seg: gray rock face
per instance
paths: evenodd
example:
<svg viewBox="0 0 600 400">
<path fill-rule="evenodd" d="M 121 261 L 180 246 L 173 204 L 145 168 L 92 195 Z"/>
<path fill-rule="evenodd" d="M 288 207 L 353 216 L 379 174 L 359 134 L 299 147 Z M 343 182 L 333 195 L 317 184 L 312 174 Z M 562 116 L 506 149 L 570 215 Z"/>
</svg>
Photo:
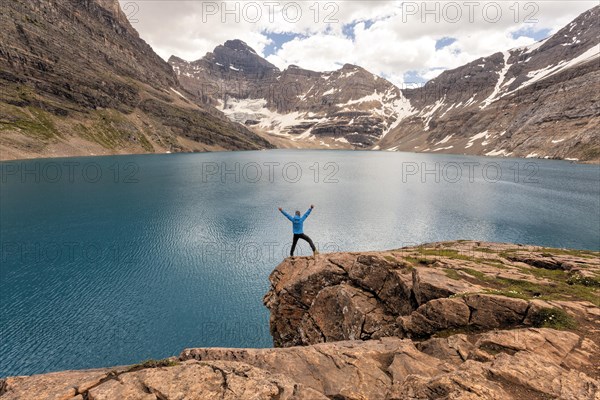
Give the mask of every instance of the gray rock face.
<svg viewBox="0 0 600 400">
<path fill-rule="evenodd" d="M 227 41 L 200 60 L 188 62 L 173 56 L 169 60 L 183 86 L 210 104 L 215 105 L 233 120 L 247 125 L 261 131 L 295 140 L 314 140 L 330 139 L 338 145 L 351 145 L 357 147 L 367 147 L 373 145 L 396 125 L 404 114 L 408 113 L 410 106 L 399 89 L 389 82 L 357 66 L 348 64 L 336 71 L 320 73 L 293 66 L 281 71 L 258 55 L 242 41 Z"/>
<path fill-rule="evenodd" d="M 380 148 L 385 149 L 435 151 L 463 154 L 549 158 L 570 158 L 585 161 L 600 161 L 600 111 L 598 90 L 589 90 L 600 85 L 599 55 L 600 27 L 597 22 L 600 17 L 600 5 L 583 14 L 548 39 L 527 47 L 513 49 L 474 61 L 466 65 L 443 73 L 420 89 L 404 90 L 405 95 L 417 111 L 381 141 Z"/>
<path fill-rule="evenodd" d="M 213 67 L 215 71 L 219 71 L 223 76 L 227 76 L 233 71 L 237 71 L 241 72 L 249 79 L 264 79 L 273 76 L 277 70 L 276 67 L 261 57 L 251 48 L 244 42 L 240 40 L 231 40 L 215 48 L 213 53 L 207 54 L 204 60 L 204 64 L 209 68 Z"/>
<path fill-rule="evenodd" d="M 181 87 L 171 67 L 164 61 L 140 38 L 121 10 L 117 0 L 91 0 L 83 1 L 61 0 L 33 0 L 29 1 L 10 1 L 3 4 L 0 23 L 3 34 L 0 43 L 0 84 L 2 88 L 0 95 L 1 124 L 0 147 L 3 159 L 45 156 L 104 154 L 164 151 L 186 151 L 220 149 L 253 149 L 270 147 L 266 141 L 242 126 L 233 123 L 220 112 L 197 99 Z"/>
<path fill-rule="evenodd" d="M 598 54 L 600 29 L 597 23 L 600 12 L 599 5 L 583 14 L 551 37 L 528 47 L 513 49 L 497 53 L 443 73 L 419 89 L 401 89 L 357 66 L 347 65 L 336 71 L 319 73 L 292 66 L 281 72 L 240 41 L 230 41 L 198 61 L 189 63 L 176 57 L 169 59 L 183 86 L 227 114 L 232 120 L 245 124 L 254 130 L 284 137 L 295 141 L 319 143 L 323 146 L 362 148 L 502 156 L 568 158 L 589 161 L 600 161 L 600 111 L 598 90 L 589 90 L 600 85 Z"/>
</svg>

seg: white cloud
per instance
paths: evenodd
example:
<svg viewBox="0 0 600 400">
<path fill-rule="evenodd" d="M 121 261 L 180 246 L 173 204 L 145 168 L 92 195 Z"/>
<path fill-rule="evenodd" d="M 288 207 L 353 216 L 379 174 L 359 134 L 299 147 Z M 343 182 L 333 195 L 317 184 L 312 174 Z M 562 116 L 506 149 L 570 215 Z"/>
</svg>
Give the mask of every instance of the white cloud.
<svg viewBox="0 0 600 400">
<path fill-rule="evenodd" d="M 349 59 L 348 54 L 353 51 L 353 46 L 352 42 L 339 36 L 318 34 L 305 38 L 297 38 L 284 44 L 276 55 L 269 56 L 267 60 L 282 69 L 291 64 L 302 66 L 303 68 L 315 70 L 334 70 L 338 68 Z"/>
<path fill-rule="evenodd" d="M 533 39 L 524 35 L 513 39 L 514 32 L 538 31 L 548 29 L 555 32 L 584 11 L 596 5 L 598 1 L 484 2 L 474 8 L 473 19 L 469 18 L 469 8 L 462 6 L 459 20 L 451 3 L 462 5 L 466 2 L 342 1 L 338 2 L 322 1 L 314 8 L 314 2 L 300 2 L 280 1 L 281 5 L 272 15 L 264 2 L 227 2 L 226 7 L 220 2 L 158 0 L 160 1 L 137 1 L 139 8 L 134 26 L 145 40 L 165 59 L 172 54 L 194 61 L 229 39 L 243 39 L 261 55 L 270 42 L 268 32 L 304 34 L 285 44 L 267 59 L 282 69 L 293 63 L 312 70 L 332 70 L 345 63 L 357 64 L 400 85 L 406 71 L 419 71 L 427 80 L 440 73 L 442 68 L 453 68 L 480 57 L 487 56 L 499 51 L 532 43 Z M 434 44 L 444 36 L 457 39 L 454 43 L 437 51 Z M 295 15 L 295 6 L 288 3 L 301 4 L 302 12 L 298 22 L 289 22 Z M 354 24 L 354 39 L 344 35 L 344 25 Z M 501 17 L 493 23 L 495 12 L 494 4 L 502 4 Z M 255 22 L 247 20 L 257 17 L 256 9 L 261 9 L 262 17 Z M 524 19 L 530 14 L 537 22 L 524 23 Z M 435 12 L 427 14 L 422 8 L 422 4 Z M 518 15 L 510 7 L 515 4 L 520 7 Z M 327 22 L 326 17 L 339 22 Z M 120 0 L 122 5 L 132 1 Z M 224 14 L 225 9 L 234 13 Z"/>
</svg>

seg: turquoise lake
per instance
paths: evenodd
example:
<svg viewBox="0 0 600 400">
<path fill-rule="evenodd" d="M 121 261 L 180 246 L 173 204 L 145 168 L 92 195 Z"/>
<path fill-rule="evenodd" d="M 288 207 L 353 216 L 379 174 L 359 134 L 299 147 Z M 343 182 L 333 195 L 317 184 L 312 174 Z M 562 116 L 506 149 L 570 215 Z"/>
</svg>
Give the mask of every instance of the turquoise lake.
<svg viewBox="0 0 600 400">
<path fill-rule="evenodd" d="M 35 160 L 0 163 L 0 376 L 129 364 L 176 355 L 186 347 L 271 347 L 267 310 L 261 301 L 269 286 L 268 275 L 288 253 L 292 235 L 291 225 L 276 208 L 304 212 L 312 203 L 316 207 L 305 223 L 305 230 L 322 252 L 341 251 L 382 250 L 428 242 L 461 239 L 522 243 L 544 246 L 600 250 L 600 167 L 552 160 L 506 159 L 429 154 L 368 152 L 275 150 L 254 152 L 147 155 Z M 309 254 L 309 247 L 301 240 L 299 254 Z"/>
</svg>

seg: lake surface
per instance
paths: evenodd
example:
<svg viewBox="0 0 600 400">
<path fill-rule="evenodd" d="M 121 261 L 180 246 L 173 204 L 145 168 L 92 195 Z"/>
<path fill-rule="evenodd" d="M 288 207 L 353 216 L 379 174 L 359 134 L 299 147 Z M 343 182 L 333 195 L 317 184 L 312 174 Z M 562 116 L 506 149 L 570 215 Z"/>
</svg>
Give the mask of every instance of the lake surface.
<svg viewBox="0 0 600 400">
<path fill-rule="evenodd" d="M 600 250 L 600 167 L 559 161 L 503 159 L 429 154 L 276 150 L 255 152 L 128 156 L 1 162 L 0 216 L 0 376 L 128 364 L 175 355 L 188 346 L 271 347 L 267 311 L 261 300 L 268 288 L 268 274 L 288 253 L 292 226 L 276 209 L 305 211 L 312 202 L 316 207 L 304 226 L 322 252 L 342 250 L 381 250 L 432 241 L 469 239 Z M 309 247 L 300 241 L 300 252 L 307 255 Z"/>
</svg>

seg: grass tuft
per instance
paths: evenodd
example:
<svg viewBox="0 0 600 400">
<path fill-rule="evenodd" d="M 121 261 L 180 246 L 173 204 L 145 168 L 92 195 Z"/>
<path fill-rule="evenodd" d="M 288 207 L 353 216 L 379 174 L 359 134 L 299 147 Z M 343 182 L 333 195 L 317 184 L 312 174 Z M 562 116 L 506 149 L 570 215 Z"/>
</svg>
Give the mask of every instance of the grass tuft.
<svg viewBox="0 0 600 400">
<path fill-rule="evenodd" d="M 151 368 L 170 367 L 175 366 L 180 364 L 178 361 L 168 358 L 160 360 L 155 360 L 153 359 L 147 360 L 139 364 L 132 366 L 132 369 L 144 369 Z"/>
<path fill-rule="evenodd" d="M 538 312 L 531 316 L 532 325 L 539 328 L 551 328 L 560 330 L 573 329 L 577 327 L 576 321 L 562 309 L 554 308 L 543 308 Z"/>
<path fill-rule="evenodd" d="M 444 268 L 445 275 L 452 279 L 456 280 L 460 280 L 462 278 L 461 276 L 456 270 L 448 268 Z"/>
</svg>

